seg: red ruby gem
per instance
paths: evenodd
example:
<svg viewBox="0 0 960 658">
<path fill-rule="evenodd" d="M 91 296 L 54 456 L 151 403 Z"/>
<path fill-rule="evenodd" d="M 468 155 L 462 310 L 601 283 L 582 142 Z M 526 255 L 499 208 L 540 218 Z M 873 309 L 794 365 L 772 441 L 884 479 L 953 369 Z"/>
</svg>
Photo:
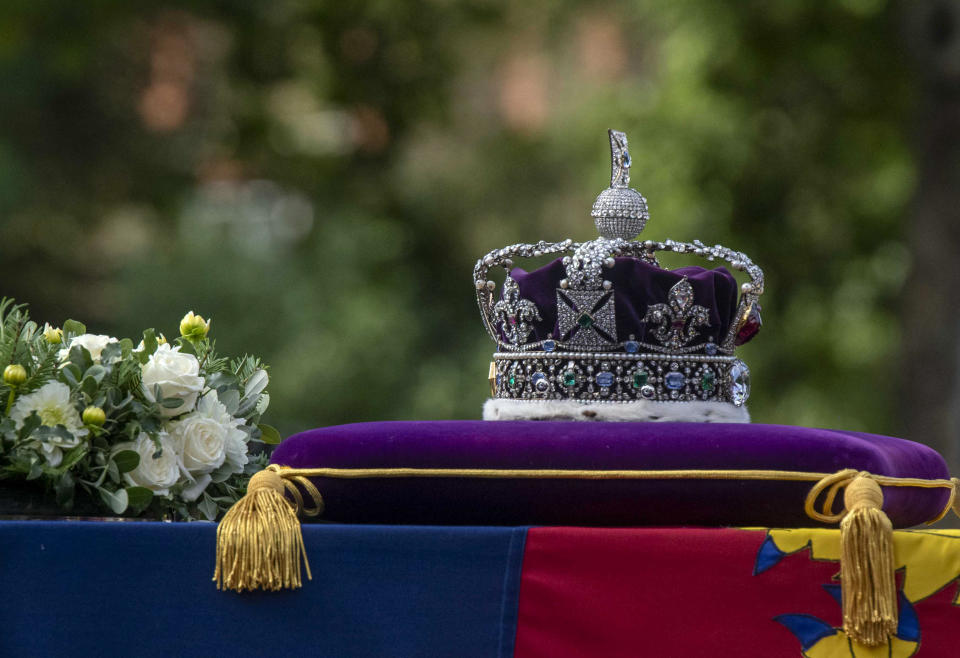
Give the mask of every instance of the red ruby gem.
<svg viewBox="0 0 960 658">
<path fill-rule="evenodd" d="M 517 324 L 517 320 L 515 316 L 509 316 L 509 322 L 511 325 L 515 325 Z"/>
<path fill-rule="evenodd" d="M 760 309 L 757 304 L 753 304 L 748 312 L 746 317 L 742 322 L 737 332 L 735 340 L 735 345 L 739 346 L 744 344 L 751 340 L 759 332 L 762 325 L 762 319 L 760 313 Z"/>
</svg>

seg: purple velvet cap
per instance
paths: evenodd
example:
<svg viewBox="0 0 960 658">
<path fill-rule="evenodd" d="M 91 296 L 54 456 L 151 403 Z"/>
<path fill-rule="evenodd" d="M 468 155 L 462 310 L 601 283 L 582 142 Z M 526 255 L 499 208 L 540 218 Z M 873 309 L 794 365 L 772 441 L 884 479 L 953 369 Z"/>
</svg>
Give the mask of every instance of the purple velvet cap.
<svg viewBox="0 0 960 658">
<path fill-rule="evenodd" d="M 896 438 L 853 432 L 786 426 L 747 424 L 434 421 L 362 423 L 315 429 L 289 437 L 273 451 L 272 463 L 295 467 L 519 469 L 662 470 L 691 469 L 762 469 L 832 473 L 848 467 L 886 476 L 938 479 L 950 477 L 945 463 L 937 452 L 924 445 Z M 384 523 L 550 525 L 683 525 L 800 527 L 818 525 L 804 514 L 804 502 L 812 482 L 723 480 L 640 480 L 484 479 L 462 478 L 312 478 L 326 501 L 325 520 Z M 932 520 L 949 501 L 949 489 L 884 487 L 884 509 L 896 527 L 907 527 Z"/>
<path fill-rule="evenodd" d="M 622 341 L 632 334 L 638 341 L 652 343 L 657 341 L 643 319 L 648 306 L 667 302 L 670 289 L 686 276 L 693 288 L 695 303 L 709 310 L 709 326 L 702 328 L 689 345 L 723 341 L 732 322 L 736 320 L 738 285 L 733 276 L 723 267 L 709 270 L 696 266 L 667 270 L 630 257 L 617 257 L 613 269 L 604 269 L 604 277 L 613 283 L 617 334 Z M 542 320 L 533 322 L 534 330 L 531 342 L 550 338 L 559 339 L 557 300 L 556 291 L 567 274 L 560 258 L 530 273 L 515 267 L 509 274 L 517 282 L 520 296 L 533 302 L 539 310 Z"/>
</svg>

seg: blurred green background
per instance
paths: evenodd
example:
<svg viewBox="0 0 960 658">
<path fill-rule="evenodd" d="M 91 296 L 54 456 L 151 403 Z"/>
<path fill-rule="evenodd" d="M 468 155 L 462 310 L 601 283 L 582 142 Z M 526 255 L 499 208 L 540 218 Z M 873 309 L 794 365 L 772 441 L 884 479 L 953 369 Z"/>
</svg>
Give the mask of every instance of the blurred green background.
<svg viewBox="0 0 960 658">
<path fill-rule="evenodd" d="M 914 436 L 943 448 L 953 437 L 948 411 L 936 433 L 911 425 L 915 370 L 905 365 L 905 298 L 918 249 L 911 218 L 924 178 L 924 108 L 936 103 L 936 70 L 923 46 L 938 38 L 938 17 L 883 0 L 784 1 L 645 0 L 636 2 L 376 1 L 274 0 L 270 2 L 35 2 L 0 6 L 0 279 L 3 293 L 31 304 L 35 318 L 57 324 L 73 316 L 97 333 L 132 337 L 149 325 L 172 336 L 187 309 L 211 318 L 221 351 L 258 353 L 272 365 L 270 420 L 286 434 L 317 425 L 380 419 L 475 418 L 487 394 L 487 364 L 493 347 L 482 328 L 473 297 L 471 269 L 478 256 L 508 243 L 596 236 L 588 209 L 609 180 L 608 127 L 627 131 L 634 159 L 632 184 L 648 197 L 652 217 L 645 236 L 723 243 L 750 254 L 767 272 L 763 333 L 741 351 L 755 374 L 751 411 L 758 422 L 829 426 Z M 954 381 L 954 345 L 930 366 Z M 917 22 L 920 45 L 911 56 L 909 26 Z"/>
</svg>

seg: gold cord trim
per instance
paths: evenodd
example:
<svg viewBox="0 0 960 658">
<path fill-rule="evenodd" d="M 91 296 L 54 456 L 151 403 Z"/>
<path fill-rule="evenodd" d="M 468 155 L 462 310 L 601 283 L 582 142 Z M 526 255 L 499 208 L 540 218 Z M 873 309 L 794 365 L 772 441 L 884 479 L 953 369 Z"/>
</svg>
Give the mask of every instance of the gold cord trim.
<svg viewBox="0 0 960 658">
<path fill-rule="evenodd" d="M 804 508 L 809 518 L 828 524 L 838 523 L 847 513 L 846 508 L 837 514 L 832 511 L 837 494 L 858 476 L 868 477 L 881 486 L 931 488 L 950 488 L 951 495 L 947 505 L 931 522 L 938 520 L 950 510 L 957 494 L 954 480 L 907 478 L 877 475 L 850 469 L 832 473 L 755 469 L 737 470 L 693 469 L 671 470 L 635 470 L 545 469 L 477 469 L 455 468 L 300 468 L 272 465 L 268 467 L 283 477 L 285 482 L 292 480 L 303 486 L 314 505 L 309 509 L 304 508 L 301 495 L 296 495 L 298 509 L 310 517 L 322 513 L 323 501 L 318 489 L 306 478 L 321 477 L 344 479 L 387 478 L 435 478 L 452 477 L 494 479 L 577 479 L 600 480 L 656 479 L 745 480 L 815 482 L 806 499 Z M 817 510 L 817 501 L 825 491 L 824 500 Z"/>
</svg>

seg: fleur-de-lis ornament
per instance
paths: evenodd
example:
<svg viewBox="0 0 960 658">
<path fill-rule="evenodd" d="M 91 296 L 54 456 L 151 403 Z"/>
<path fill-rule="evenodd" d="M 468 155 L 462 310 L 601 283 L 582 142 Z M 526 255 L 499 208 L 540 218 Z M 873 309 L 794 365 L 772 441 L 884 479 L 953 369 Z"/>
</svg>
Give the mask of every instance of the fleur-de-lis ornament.
<svg viewBox="0 0 960 658">
<path fill-rule="evenodd" d="M 670 289 L 667 302 L 649 305 L 643 321 L 657 326 L 654 333 L 657 339 L 665 347 L 673 349 L 684 347 L 698 335 L 698 327 L 709 326 L 709 312 L 707 308 L 694 304 L 694 290 L 687 277 L 684 277 Z"/>
<path fill-rule="evenodd" d="M 495 304 L 492 312 L 495 322 L 499 325 L 504 336 L 515 346 L 519 346 L 527 342 L 527 338 L 533 330 L 533 322 L 541 320 L 539 311 L 535 304 L 529 300 L 520 297 L 518 283 L 509 276 L 505 280 L 503 298 Z"/>
</svg>

